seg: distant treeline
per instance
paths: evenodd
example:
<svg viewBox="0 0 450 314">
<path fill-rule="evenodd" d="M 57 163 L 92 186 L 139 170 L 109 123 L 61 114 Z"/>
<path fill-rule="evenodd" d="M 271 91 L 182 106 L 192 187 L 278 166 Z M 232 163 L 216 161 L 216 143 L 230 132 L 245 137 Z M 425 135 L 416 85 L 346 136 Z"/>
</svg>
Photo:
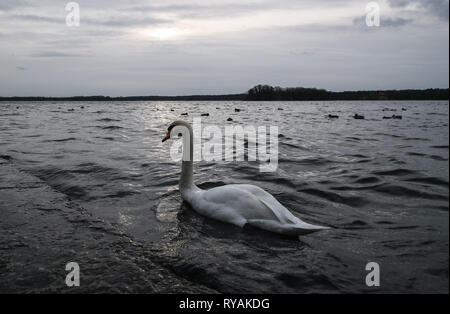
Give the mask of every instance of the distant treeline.
<svg viewBox="0 0 450 314">
<path fill-rule="evenodd" d="M 302 101 L 365 100 L 449 100 L 449 89 L 401 90 L 356 91 L 333 92 L 322 89 L 297 87 L 293 88 L 287 88 L 275 87 L 267 85 L 257 85 L 249 90 L 247 93 L 222 95 L 202 95 L 180 96 L 134 96 L 120 97 L 98 96 L 51 97 L 0 97 L 0 101 L 188 101 L 192 100 L 201 101 Z"/>
<path fill-rule="evenodd" d="M 123 96 L 119 97 L 101 96 L 82 96 L 60 97 L 0 97 L 0 101 L 179 101 L 202 100 L 206 101 L 223 100 L 244 100 L 247 94 L 230 94 L 228 95 L 201 95 L 179 96 Z"/>
<path fill-rule="evenodd" d="M 436 89 L 414 90 L 393 90 L 371 91 L 355 91 L 333 92 L 321 89 L 297 87 L 293 88 L 288 88 L 274 87 L 267 85 L 257 85 L 248 91 L 247 96 L 247 100 L 258 101 L 280 101 L 315 100 L 319 101 L 326 100 L 449 100 L 449 89 Z"/>
</svg>

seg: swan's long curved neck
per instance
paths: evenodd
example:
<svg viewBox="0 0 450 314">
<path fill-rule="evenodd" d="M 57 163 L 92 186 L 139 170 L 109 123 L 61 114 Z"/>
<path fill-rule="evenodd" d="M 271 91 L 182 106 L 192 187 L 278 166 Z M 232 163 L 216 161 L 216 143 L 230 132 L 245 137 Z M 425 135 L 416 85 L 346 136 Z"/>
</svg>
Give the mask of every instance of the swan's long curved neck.
<svg viewBox="0 0 450 314">
<path fill-rule="evenodd" d="M 188 161 L 183 161 L 182 163 L 182 167 L 180 181 L 179 186 L 180 184 L 180 189 L 186 189 L 195 186 L 194 182 L 193 181 L 193 164 L 192 160 Z"/>
<path fill-rule="evenodd" d="M 198 189 L 193 180 L 193 146 L 194 148 L 193 141 L 193 131 L 191 127 L 188 127 L 189 133 L 189 144 L 183 139 L 183 154 L 187 148 L 189 151 L 189 156 L 188 160 L 183 160 L 182 165 L 180 181 L 179 186 L 181 192 L 188 190 L 192 190 L 192 189 L 196 190 Z M 190 146 L 186 147 L 186 144 Z"/>
</svg>

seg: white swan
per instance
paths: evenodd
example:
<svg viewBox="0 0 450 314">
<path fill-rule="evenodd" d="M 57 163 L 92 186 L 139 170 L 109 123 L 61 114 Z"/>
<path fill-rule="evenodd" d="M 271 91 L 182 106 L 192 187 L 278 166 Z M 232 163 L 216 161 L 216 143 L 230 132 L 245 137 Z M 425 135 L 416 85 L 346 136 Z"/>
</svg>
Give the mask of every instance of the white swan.
<svg viewBox="0 0 450 314">
<path fill-rule="evenodd" d="M 189 203 L 195 211 L 204 216 L 241 227 L 247 224 L 264 230 L 286 235 L 302 235 L 322 230 L 329 229 L 329 228 L 306 223 L 294 215 L 270 194 L 257 186 L 244 184 L 236 184 L 221 186 L 207 190 L 203 190 L 197 187 L 193 181 L 193 132 L 190 124 L 184 121 L 175 121 L 169 126 L 167 136 L 161 141 L 164 142 L 169 139 L 172 133 L 183 135 L 183 156 L 181 176 L 179 186 L 183 200 Z"/>
</svg>

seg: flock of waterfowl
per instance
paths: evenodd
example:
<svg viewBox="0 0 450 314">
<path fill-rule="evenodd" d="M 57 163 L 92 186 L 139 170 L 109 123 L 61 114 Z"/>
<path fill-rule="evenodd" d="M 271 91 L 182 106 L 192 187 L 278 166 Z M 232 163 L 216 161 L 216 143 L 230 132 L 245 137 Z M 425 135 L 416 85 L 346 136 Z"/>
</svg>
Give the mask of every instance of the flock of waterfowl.
<svg viewBox="0 0 450 314">
<path fill-rule="evenodd" d="M 201 113 L 200 115 L 203 117 L 208 117 L 211 115 L 208 113 Z M 182 115 L 180 116 L 189 116 L 189 113 L 185 112 L 180 114 Z M 241 109 L 235 107 L 234 112 L 241 112 Z M 75 110 L 74 108 L 70 108 L 66 111 L 70 112 L 74 112 Z M 233 120 L 230 116 L 227 120 L 228 122 L 232 122 Z M 84 109 L 85 108 L 84 106 L 80 106 L 80 109 Z M 171 113 L 172 112 L 176 111 L 174 109 L 170 109 Z M 283 110 L 282 108 L 278 108 L 278 110 Z M 159 111 L 158 107 L 156 110 Z M 221 108 L 217 108 L 215 109 L 219 109 Z M 19 109 L 19 107 L 16 108 Z"/>
<path fill-rule="evenodd" d="M 383 119 L 395 119 L 400 120 L 403 118 L 402 115 L 398 115 L 394 114 L 391 116 L 383 116 Z M 357 113 L 352 116 L 355 119 L 360 120 L 364 120 L 366 116 Z M 339 119 L 339 115 L 332 114 L 328 114 L 327 118 L 332 119 Z M 394 109 L 384 108 L 383 111 L 390 111 L 394 112 L 398 110 Z M 204 117 L 208 117 L 211 115 L 208 113 L 202 113 L 201 116 Z M 241 112 L 241 109 L 235 107 L 234 111 L 237 112 Z M 189 116 L 189 114 L 187 113 L 181 113 L 181 116 Z M 233 121 L 233 119 L 228 117 L 227 121 L 229 122 Z M 281 111 L 285 109 L 281 108 L 277 108 L 277 110 Z M 406 109 L 402 107 L 401 111 L 406 111 Z M 172 108 L 171 111 L 175 111 Z M 215 109 L 219 109 L 221 108 L 217 108 Z"/>
<path fill-rule="evenodd" d="M 69 112 L 73 112 L 76 110 L 73 108 L 68 109 Z M 83 106 L 78 107 L 81 109 L 82 109 L 86 108 Z M 58 107 L 58 109 L 61 109 L 61 107 Z"/>
<path fill-rule="evenodd" d="M 383 116 L 383 119 L 395 119 L 399 120 L 403 119 L 402 115 L 398 115 L 394 114 L 391 116 Z M 355 119 L 360 120 L 364 120 L 366 116 L 355 113 L 352 117 Z M 328 114 L 328 118 L 331 119 L 338 119 L 339 117 L 339 115 L 332 114 Z M 383 111 L 389 111 L 394 112 L 398 110 L 396 109 L 384 108 Z M 408 110 L 404 108 L 400 109 L 403 111 L 407 111 Z"/>
<path fill-rule="evenodd" d="M 208 113 L 201 113 L 200 116 L 203 117 L 208 117 L 211 115 Z M 189 116 L 189 113 L 185 112 L 180 114 L 182 116 Z M 241 112 L 241 109 L 237 108 L 235 108 L 234 111 L 237 112 Z M 232 122 L 233 120 L 230 116 L 227 120 L 228 122 Z M 172 108 L 171 111 L 174 111 Z M 215 109 L 219 109 L 221 108 L 217 108 Z M 279 110 L 283 110 L 281 109 L 279 108 Z"/>
<path fill-rule="evenodd" d="M 402 115 L 393 114 L 392 116 L 388 116 L 384 115 L 382 119 L 387 120 L 393 119 L 395 120 L 399 120 L 404 119 Z M 360 120 L 364 120 L 366 116 L 356 113 L 352 116 L 355 119 Z M 340 117 L 339 115 L 333 114 L 329 114 L 326 116 L 330 119 L 339 119 Z M 398 110 L 396 109 L 384 108 L 382 111 L 396 112 Z M 204 117 L 208 117 L 211 115 L 208 113 L 202 113 L 201 116 Z M 234 112 L 237 112 L 235 113 L 241 112 L 241 109 L 235 107 Z M 181 113 L 181 116 L 189 116 L 189 113 L 185 112 L 186 113 Z M 230 116 L 227 120 L 228 122 L 232 122 L 233 120 Z M 74 107 L 67 110 L 71 112 L 75 111 Z M 408 110 L 404 108 L 400 109 L 403 111 L 407 111 Z M 85 107 L 80 105 L 80 109 L 84 109 Z M 277 108 L 277 110 L 285 110 L 282 108 Z M 175 111 L 174 109 L 170 109 L 170 111 Z M 215 109 L 219 109 L 221 108 L 217 108 Z M 19 109 L 19 107 L 16 108 Z"/>
</svg>

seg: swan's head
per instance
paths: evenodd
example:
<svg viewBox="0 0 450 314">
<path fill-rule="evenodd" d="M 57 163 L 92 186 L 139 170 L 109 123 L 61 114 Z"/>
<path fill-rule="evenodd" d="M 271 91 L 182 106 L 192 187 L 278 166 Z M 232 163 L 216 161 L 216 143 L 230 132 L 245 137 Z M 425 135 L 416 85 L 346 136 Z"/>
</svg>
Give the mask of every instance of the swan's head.
<svg viewBox="0 0 450 314">
<path fill-rule="evenodd" d="M 168 131 L 166 135 L 162 140 L 162 142 L 164 142 L 171 138 L 171 133 L 172 131 L 176 132 L 176 127 L 184 127 L 184 129 L 187 128 L 190 132 L 192 129 L 189 123 L 186 122 L 181 120 L 177 120 L 170 124 L 169 128 L 168 126 Z M 182 132 L 180 132 L 179 135 L 180 137 L 182 134 Z"/>
</svg>

